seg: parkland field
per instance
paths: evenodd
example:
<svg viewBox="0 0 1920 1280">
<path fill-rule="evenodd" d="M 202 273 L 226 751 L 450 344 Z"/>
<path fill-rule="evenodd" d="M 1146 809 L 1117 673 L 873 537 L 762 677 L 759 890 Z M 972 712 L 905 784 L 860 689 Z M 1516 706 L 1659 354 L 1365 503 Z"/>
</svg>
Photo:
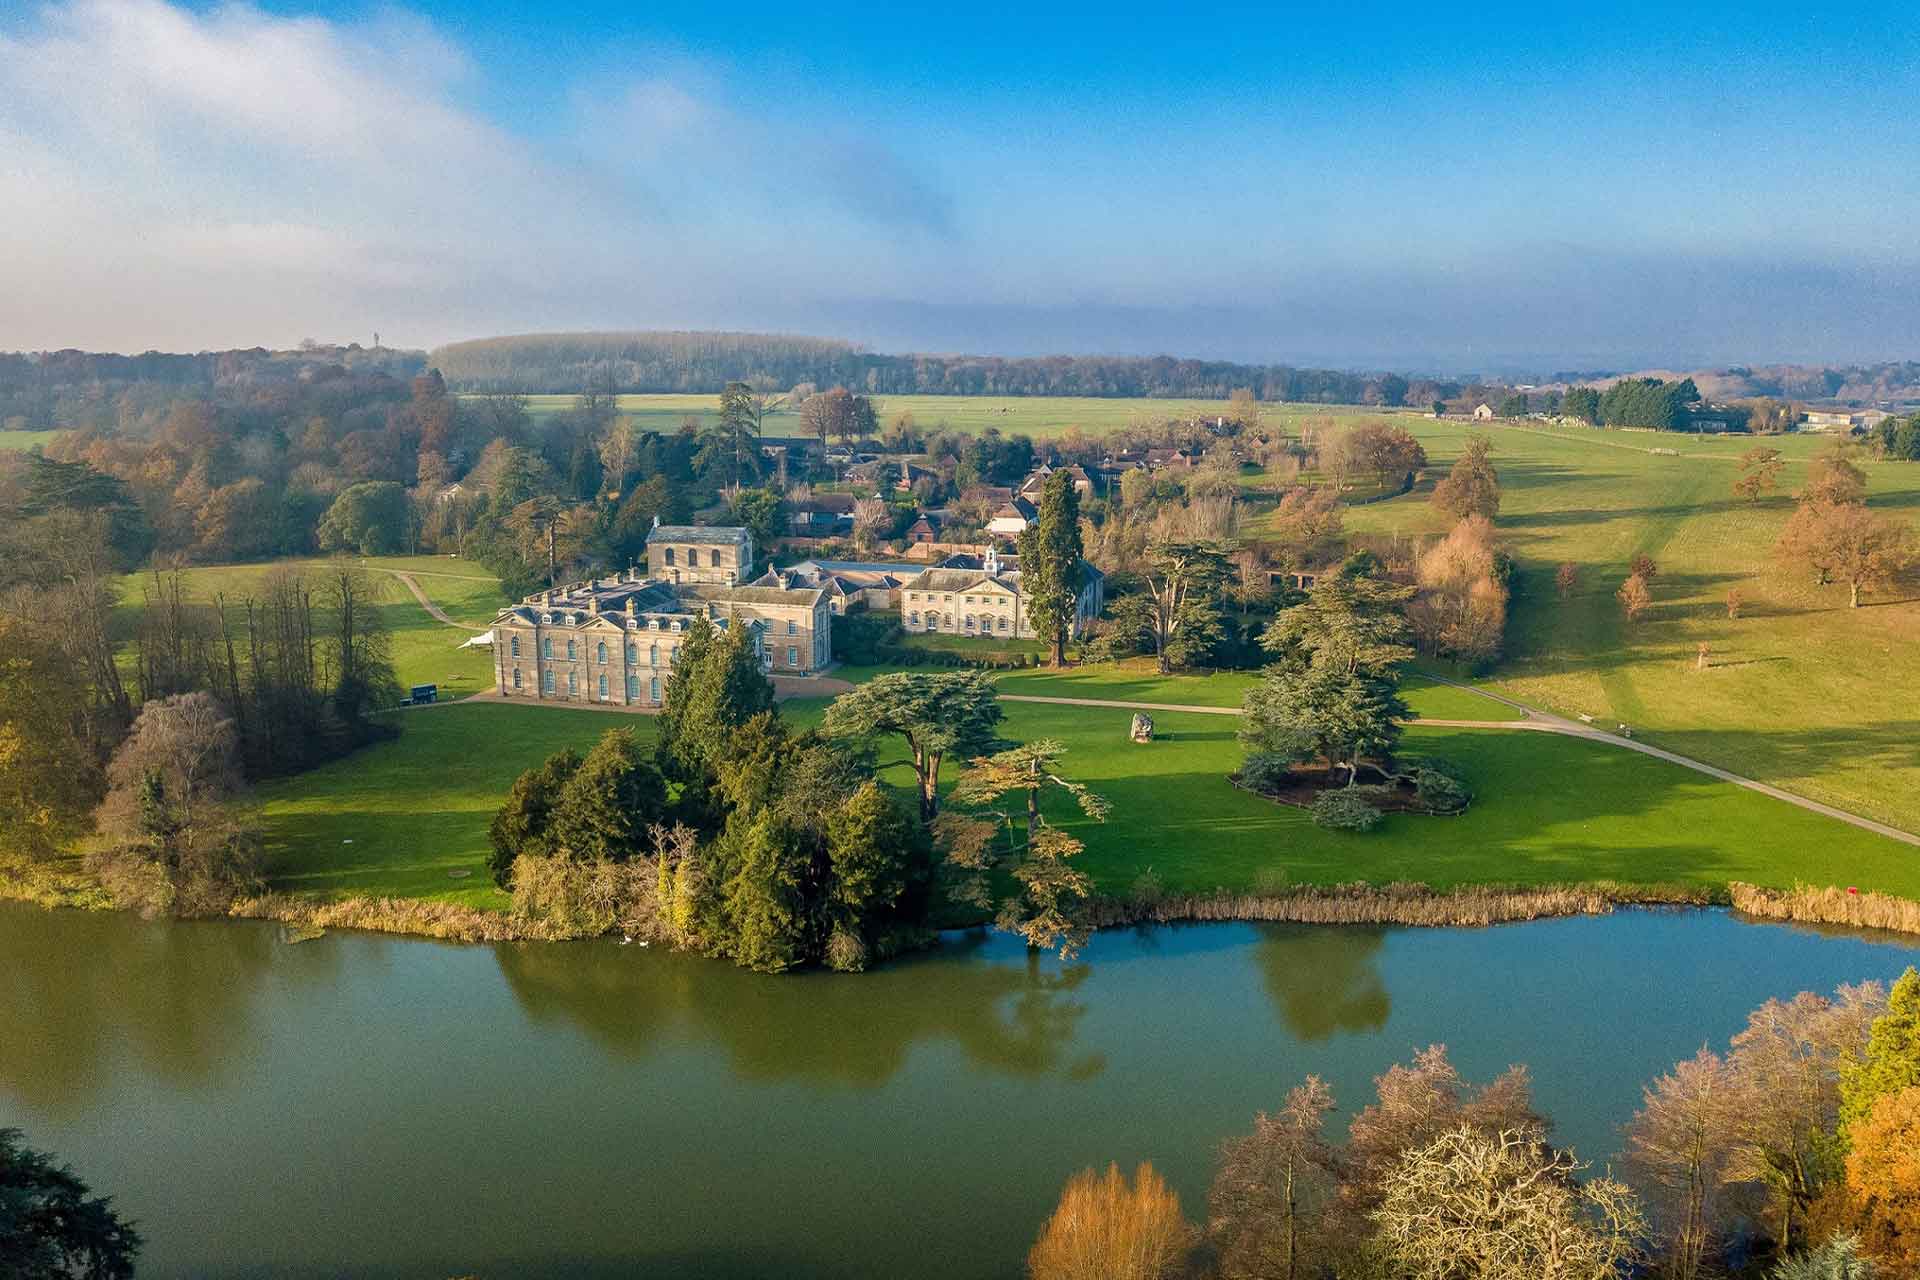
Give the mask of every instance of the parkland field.
<svg viewBox="0 0 1920 1280">
<path fill-rule="evenodd" d="M 1405 752 L 1442 756 L 1461 771 L 1479 798 L 1461 817 L 1391 814 L 1372 832 L 1358 836 L 1321 830 L 1305 813 L 1241 791 L 1226 780 L 1240 759 L 1232 716 L 1158 712 L 1153 744 L 1129 742 L 1130 710 L 1008 702 L 1002 732 L 1014 740 L 1056 738 L 1066 744 L 1065 768 L 1114 802 L 1110 820 L 1097 826 L 1049 802 L 1049 817 L 1088 842 L 1080 862 L 1105 894 L 1129 894 L 1148 878 L 1167 892 L 1271 892 L 1302 884 L 1422 882 L 1441 888 L 1472 884 L 1537 885 L 1600 881 L 1718 891 L 1731 879 L 1787 888 L 1795 883 L 1850 884 L 1920 898 L 1920 857 L 1908 846 L 1650 757 L 1588 741 L 1514 730 L 1408 726 Z M 401 712 L 402 736 L 306 774 L 261 788 L 273 888 L 330 897 L 383 896 L 438 898 L 483 908 L 507 905 L 486 876 L 486 825 L 517 774 L 562 746 L 584 749 L 609 728 L 625 727 L 652 738 L 653 718 L 557 708 L 471 703 Z M 826 700 L 795 700 L 784 707 L 797 724 L 817 723 Z M 888 782 L 909 789 L 911 772 L 897 762 L 882 771 Z M 881 761 L 899 760 L 883 742 Z"/>
<path fill-rule="evenodd" d="M 354 562 L 367 570 L 375 592 L 375 608 L 388 628 L 396 673 L 403 688 L 418 684 L 436 684 L 442 699 L 458 699 L 493 687 L 491 651 L 458 647 L 464 639 L 487 626 L 504 603 L 497 578 L 483 568 L 461 560 L 433 556 L 356 558 Z M 258 594 L 267 575 L 284 569 L 323 569 L 324 560 L 292 560 L 263 564 L 204 566 L 184 570 L 184 592 L 196 604 L 222 607 L 235 636 L 245 637 L 245 599 Z M 116 634 L 126 639 L 136 634 L 152 580 L 151 574 L 128 574 L 119 581 L 119 600 L 113 622 Z M 432 617 L 408 588 L 404 575 L 457 625 L 453 627 Z M 135 661 L 131 644 L 122 644 L 121 663 L 130 676 Z"/>
<path fill-rule="evenodd" d="M 1503 495 L 1497 529 L 1518 562 L 1504 659 L 1483 678 L 1490 689 L 1567 716 L 1590 715 L 1602 728 L 1629 725 L 1636 738 L 1911 831 L 1920 831 L 1920 584 L 1866 597 L 1862 608 L 1849 609 L 1845 586 L 1821 587 L 1773 562 L 1772 549 L 1812 457 L 1831 443 L 1808 435 L 1766 438 L 1790 460 L 1777 492 L 1753 503 L 1731 493 L 1739 457 L 1755 440 L 1529 425 L 1490 426 Z M 1401 536 L 1442 532 L 1446 522 L 1427 502 L 1432 482 L 1464 447 L 1468 424 L 1409 417 L 1395 420 L 1421 439 L 1434 465 L 1424 483 L 1403 497 L 1349 508 L 1346 529 Z M 1920 524 L 1920 464 L 1858 460 L 1869 477 L 1869 507 Z M 1655 559 L 1654 608 L 1638 622 L 1627 623 L 1615 594 L 1639 552 Z M 1579 586 L 1563 601 L 1555 587 L 1560 563 L 1577 565 Z M 1739 617 L 1729 617 L 1729 591 L 1740 595 Z M 1698 669 L 1700 645 L 1708 646 L 1707 667 Z"/>
<path fill-rule="evenodd" d="M 1747 440 L 1501 423 L 1488 425 L 1504 496 L 1497 528 L 1518 562 L 1504 659 L 1485 672 L 1442 671 L 1519 701 L 1595 724 L 1909 831 L 1920 831 L 1920 600 L 1913 591 L 1870 595 L 1864 608 L 1775 565 L 1770 551 L 1820 437 L 1768 438 L 1790 461 L 1777 493 L 1750 503 L 1730 491 Z M 1409 880 L 1444 886 L 1602 881 L 1716 889 L 1737 878 L 1764 885 L 1841 884 L 1920 898 L 1920 857 L 1913 848 L 1641 754 L 1541 733 L 1436 726 L 1435 719 L 1499 721 L 1516 713 L 1471 692 L 1412 678 L 1407 699 L 1430 723 L 1409 726 L 1404 750 L 1455 761 L 1478 796 L 1459 819 L 1394 815 L 1362 837 L 1321 831 L 1302 814 L 1236 790 L 1225 779 L 1240 759 L 1230 716 L 1161 711 L 1155 744 L 1127 742 L 1127 709 L 1007 702 L 1008 738 L 1060 737 L 1070 770 L 1114 800 L 1114 821 L 1086 831 L 1085 865 L 1105 893 L 1125 893 L 1146 875 L 1167 890 L 1265 890 L 1290 884 Z M 482 703 L 399 713 L 402 736 L 311 773 L 262 787 L 274 887 L 329 896 L 394 895 L 503 906 L 484 873 L 486 823 L 515 775 L 562 745 L 584 746 L 615 724 L 652 734 L 649 717 Z M 502 600 L 486 571 L 462 561 L 420 556 L 372 561 L 402 683 L 439 683 L 446 698 L 487 688 L 488 655 L 455 647 L 469 632 L 431 618 L 398 574 L 464 627 L 484 627 Z M 1047 435 L 1075 427 L 1088 434 L 1222 405 L 1199 402 L 896 397 L 883 406 L 925 424 Z M 1165 677 L 1136 664 L 1002 674 L 1008 695 L 1236 707 L 1253 673 Z M 1393 417 L 1422 440 L 1434 465 L 1411 493 L 1348 507 L 1347 532 L 1403 539 L 1439 534 L 1446 523 L 1427 503 L 1431 485 L 1463 447 L 1470 425 L 1404 413 Z M 1864 460 L 1873 508 L 1920 521 L 1920 465 Z M 1657 561 L 1651 614 L 1629 625 L 1613 594 L 1638 553 Z M 194 593 L 234 603 L 268 566 L 192 569 Z M 623 407 L 662 428 L 712 406 L 712 397 L 623 397 Z M 1373 410 L 1269 405 L 1269 422 L 1366 419 Z M 126 580 L 122 625 L 136 625 L 141 580 Z M 1559 564 L 1575 564 L 1579 583 L 1564 600 L 1554 585 Z M 786 703 L 796 720 L 817 718 L 824 702 Z M 536 398 L 536 412 L 563 410 L 571 397 Z M 1256 505 L 1245 532 L 1257 538 L 1266 514 Z M 776 416 L 769 435 L 798 428 Z"/>
<path fill-rule="evenodd" d="M 1037 440 L 1060 437 L 1075 428 L 1088 437 L 1132 427 L 1152 427 L 1170 420 L 1210 419 L 1226 412 L 1223 401 L 1191 399 L 990 396 L 884 395 L 874 397 L 882 426 L 907 413 L 921 430 L 943 428 L 975 434 L 993 426 L 1005 434 L 1025 434 Z M 641 430 L 676 431 L 689 416 L 706 426 L 717 420 L 716 395 L 633 394 L 616 397 L 620 412 L 631 417 Z M 1292 431 L 1306 418 L 1361 418 L 1393 411 L 1351 406 L 1289 403 L 1263 405 L 1264 420 Z M 535 420 L 570 409 L 576 400 L 573 395 L 527 395 L 528 410 Z M 767 416 L 763 433 L 771 437 L 804 435 L 799 413 L 782 409 Z"/>
</svg>

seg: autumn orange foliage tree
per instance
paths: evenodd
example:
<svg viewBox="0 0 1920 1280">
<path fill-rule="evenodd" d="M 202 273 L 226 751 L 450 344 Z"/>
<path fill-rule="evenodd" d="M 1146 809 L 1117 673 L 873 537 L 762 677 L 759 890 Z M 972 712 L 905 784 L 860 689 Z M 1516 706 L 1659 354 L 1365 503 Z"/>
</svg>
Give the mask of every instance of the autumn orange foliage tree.
<svg viewBox="0 0 1920 1280">
<path fill-rule="evenodd" d="M 1161 1280 L 1178 1272 L 1194 1239 L 1195 1231 L 1183 1216 L 1178 1197 L 1148 1162 L 1141 1162 L 1130 1183 L 1115 1162 L 1102 1176 L 1087 1168 L 1067 1181 L 1059 1204 L 1027 1258 L 1032 1280 Z"/>
<path fill-rule="evenodd" d="M 1865 1252 L 1891 1276 L 1920 1276 L 1920 1085 L 1881 1098 L 1864 1119 L 1849 1130 L 1853 1146 L 1846 1163 L 1846 1183 L 1858 1213 L 1857 1225 Z"/>
</svg>

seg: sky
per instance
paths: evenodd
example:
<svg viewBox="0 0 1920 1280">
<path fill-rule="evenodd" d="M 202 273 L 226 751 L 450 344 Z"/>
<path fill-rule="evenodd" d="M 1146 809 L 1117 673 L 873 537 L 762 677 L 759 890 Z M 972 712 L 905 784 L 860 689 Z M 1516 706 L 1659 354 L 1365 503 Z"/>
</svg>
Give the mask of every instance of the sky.
<svg viewBox="0 0 1920 1280">
<path fill-rule="evenodd" d="M 351 340 L 417 347 L 500 333 L 613 328 L 742 329 L 840 336 L 882 351 L 1152 354 L 1452 374 L 1920 358 L 1920 29 L 1900 5 L 1634 4 L 993 5 L 619 3 L 210 4 L 161 0 L 0 0 L 0 349 L 189 350 Z"/>
</svg>

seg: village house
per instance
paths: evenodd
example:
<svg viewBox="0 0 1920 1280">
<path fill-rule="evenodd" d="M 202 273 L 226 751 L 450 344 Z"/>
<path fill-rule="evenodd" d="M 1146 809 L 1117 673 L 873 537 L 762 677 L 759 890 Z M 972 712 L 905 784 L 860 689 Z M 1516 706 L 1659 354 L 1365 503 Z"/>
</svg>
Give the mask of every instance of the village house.
<svg viewBox="0 0 1920 1280">
<path fill-rule="evenodd" d="M 922 512 L 905 532 L 905 540 L 909 545 L 937 543 L 940 539 L 941 518 L 937 513 Z"/>
<path fill-rule="evenodd" d="M 1093 482 L 1084 468 L 1074 463 L 1057 468 L 1043 463 L 1025 478 L 1018 491 L 1018 496 L 1034 503 L 1038 503 L 1043 494 L 1048 479 L 1057 471 L 1063 471 L 1071 477 L 1073 485 L 1080 498 L 1084 500 L 1092 498 L 1094 494 Z"/>
<path fill-rule="evenodd" d="M 809 499 L 791 503 L 789 509 L 789 531 L 793 536 L 819 538 L 850 535 L 854 527 L 855 496 L 843 493 L 817 493 Z"/>
<path fill-rule="evenodd" d="M 647 543 L 652 577 L 636 569 L 533 594 L 496 615 L 492 628 L 496 689 L 500 696 L 546 702 L 656 707 L 662 705 L 675 654 L 695 620 L 703 618 L 722 629 L 748 628 L 762 669 L 772 674 L 810 675 L 831 662 L 831 608 L 824 590 L 739 585 L 739 576 L 753 567 L 752 537 L 745 528 L 655 527 Z"/>
<path fill-rule="evenodd" d="M 995 510 L 987 526 L 988 532 L 997 536 L 1016 537 L 1037 520 L 1037 508 L 1026 499 L 1015 496 Z"/>
<path fill-rule="evenodd" d="M 1484 402 L 1477 405 L 1472 412 L 1472 418 L 1477 421 L 1488 421 L 1493 419 L 1497 416 L 1492 406 Z"/>
</svg>

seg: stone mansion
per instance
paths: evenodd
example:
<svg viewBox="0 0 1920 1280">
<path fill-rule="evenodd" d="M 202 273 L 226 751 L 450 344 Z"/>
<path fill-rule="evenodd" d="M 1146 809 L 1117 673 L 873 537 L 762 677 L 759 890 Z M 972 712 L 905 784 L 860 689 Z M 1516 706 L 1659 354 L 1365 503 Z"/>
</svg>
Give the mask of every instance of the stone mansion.
<svg viewBox="0 0 1920 1280">
<path fill-rule="evenodd" d="M 826 592 L 816 588 L 740 585 L 754 564 L 751 534 L 738 527 L 657 526 L 647 537 L 649 574 L 634 570 L 535 594 L 499 613 L 492 624 L 496 690 L 505 697 L 540 701 L 658 707 L 663 701 L 675 653 L 695 619 L 704 617 L 720 628 L 748 627 L 763 669 L 770 674 L 809 675 L 830 664 L 832 613 Z"/>
</svg>

